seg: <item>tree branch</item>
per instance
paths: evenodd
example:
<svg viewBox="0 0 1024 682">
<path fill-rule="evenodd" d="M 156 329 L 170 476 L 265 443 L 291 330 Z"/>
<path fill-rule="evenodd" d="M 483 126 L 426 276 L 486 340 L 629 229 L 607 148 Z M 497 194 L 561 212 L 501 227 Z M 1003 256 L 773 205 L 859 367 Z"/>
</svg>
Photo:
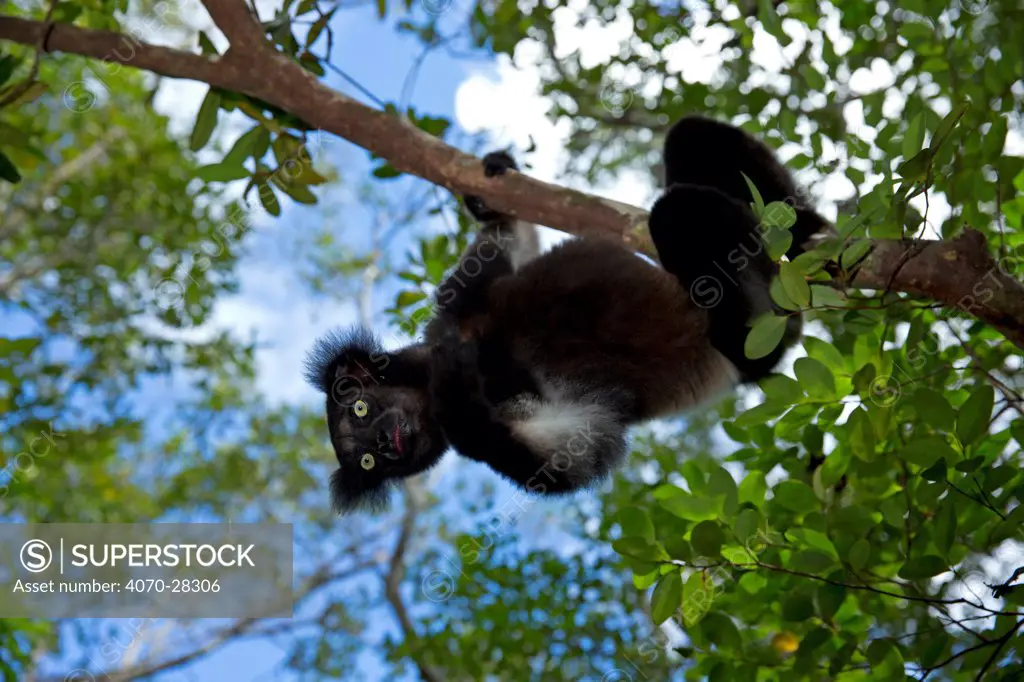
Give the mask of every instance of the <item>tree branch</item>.
<svg viewBox="0 0 1024 682">
<path fill-rule="evenodd" d="M 480 195 L 493 209 L 571 233 L 613 239 L 652 255 L 645 210 L 547 183 L 513 172 L 499 179 L 485 178 L 479 160 L 416 128 L 404 118 L 372 108 L 326 86 L 290 58 L 270 48 L 243 0 L 205 0 L 206 7 L 233 46 L 225 56 L 215 58 L 144 44 L 124 34 L 84 29 L 62 24 L 54 25 L 47 41 L 48 49 L 76 54 L 147 70 L 164 76 L 196 80 L 255 97 L 296 116 L 318 129 L 335 134 L 387 160 L 398 170 L 415 175 L 456 193 Z M 860 288 L 898 291 L 935 300 L 948 308 L 961 310 L 995 327 L 1016 345 L 1024 349 L 1024 286 L 999 269 L 980 232 L 969 230 L 951 241 L 911 240 L 876 240 L 872 251 L 862 262 L 849 284 Z M 41 22 L 0 16 L 0 39 L 28 45 L 37 45 L 46 26 Z"/>
<path fill-rule="evenodd" d="M 1024 286 L 1004 272 L 988 249 L 984 235 L 974 229 L 967 229 L 953 240 L 877 240 L 871 253 L 859 267 L 850 283 L 855 287 L 881 290 L 888 289 L 935 300 L 952 310 L 958 310 L 985 322 L 998 329 L 1017 346 L 1024 348 Z"/>
<path fill-rule="evenodd" d="M 406 642 L 414 644 L 420 637 L 408 613 L 400 593 L 400 586 L 405 573 L 405 554 L 414 531 L 418 508 L 410 489 L 407 484 L 404 489 L 404 495 L 406 506 L 401 523 L 400 532 L 388 564 L 388 571 L 383 575 L 385 596 L 394 611 Z M 410 656 L 415 663 L 424 682 L 440 682 L 444 679 L 442 675 L 423 660 L 419 654 L 414 653 Z"/>
<path fill-rule="evenodd" d="M 248 52 L 268 48 L 261 27 L 245 2 L 237 0 L 203 0 L 204 5 L 217 26 L 229 40 L 231 49 Z"/>
</svg>

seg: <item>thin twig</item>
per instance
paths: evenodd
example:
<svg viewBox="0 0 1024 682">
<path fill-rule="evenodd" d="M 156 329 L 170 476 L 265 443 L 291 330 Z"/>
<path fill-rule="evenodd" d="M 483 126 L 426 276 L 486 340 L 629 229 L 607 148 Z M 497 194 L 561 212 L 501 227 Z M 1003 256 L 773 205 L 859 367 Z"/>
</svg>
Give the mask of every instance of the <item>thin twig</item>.
<svg viewBox="0 0 1024 682">
<path fill-rule="evenodd" d="M 51 0 L 43 20 L 44 29 L 38 41 L 29 74 L 25 79 L 13 87 L 7 94 L 0 98 L 0 110 L 16 101 L 26 93 L 36 81 L 40 64 L 41 56 L 46 50 L 47 40 L 53 28 L 52 15 L 59 0 Z"/>
</svg>

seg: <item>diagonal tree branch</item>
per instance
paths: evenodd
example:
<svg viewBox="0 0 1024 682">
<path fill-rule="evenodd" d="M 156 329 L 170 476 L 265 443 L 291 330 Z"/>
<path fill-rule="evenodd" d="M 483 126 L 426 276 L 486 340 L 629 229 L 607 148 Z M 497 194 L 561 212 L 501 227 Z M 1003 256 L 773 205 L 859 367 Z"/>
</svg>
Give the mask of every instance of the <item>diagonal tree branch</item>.
<svg viewBox="0 0 1024 682">
<path fill-rule="evenodd" d="M 400 532 L 389 561 L 387 572 L 383 575 L 385 596 L 396 615 L 405 640 L 410 643 L 421 639 L 408 613 L 400 592 L 401 583 L 405 574 L 405 555 L 411 538 L 415 530 L 415 523 L 419 510 L 410 485 L 403 486 L 406 508 L 401 521 Z M 441 682 L 444 678 L 438 671 L 422 659 L 422 655 L 413 654 L 411 657 L 416 665 L 424 682 Z"/>
<path fill-rule="evenodd" d="M 247 52 L 255 50 L 268 50 L 269 46 L 265 42 L 263 32 L 255 17 L 244 0 L 203 0 L 204 5 L 217 26 L 228 39 L 232 49 Z"/>
<path fill-rule="evenodd" d="M 345 139 L 388 160 L 398 170 L 415 175 L 456 193 L 480 195 L 493 209 L 571 233 L 613 239 L 651 255 L 653 251 L 646 229 L 646 210 L 510 173 L 497 180 L 484 177 L 479 160 L 420 130 L 401 117 L 372 108 L 324 85 L 306 70 L 266 42 L 244 0 L 204 0 L 213 18 L 232 44 L 227 54 L 214 58 L 146 44 L 124 34 L 84 29 L 64 24 L 53 25 L 46 48 L 148 70 L 164 76 L 197 80 L 216 87 L 256 97 L 305 121 L 312 126 Z M 995 327 L 1016 345 L 1024 349 L 1024 286 L 999 269 L 980 232 L 969 230 L 953 241 L 878 240 L 849 283 L 852 287 L 896 291 L 933 299 L 948 308 L 960 310 Z M 0 39 L 32 46 L 39 44 L 45 26 L 42 22 L 0 16 Z"/>
</svg>

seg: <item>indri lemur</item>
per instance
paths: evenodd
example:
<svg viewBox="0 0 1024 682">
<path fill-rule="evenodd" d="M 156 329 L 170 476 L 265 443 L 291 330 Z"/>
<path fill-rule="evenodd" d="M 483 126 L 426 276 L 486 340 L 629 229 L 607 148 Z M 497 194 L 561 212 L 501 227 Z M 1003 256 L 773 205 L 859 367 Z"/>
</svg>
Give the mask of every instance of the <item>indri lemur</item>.
<svg viewBox="0 0 1024 682">
<path fill-rule="evenodd" d="M 386 502 L 391 482 L 434 466 L 449 446 L 462 455 L 483 462 L 518 485 L 537 493 L 565 493 L 593 484 L 619 464 L 627 451 L 626 432 L 629 425 L 679 412 L 706 401 L 740 382 L 753 382 L 767 375 L 800 333 L 800 318 L 793 315 L 784 343 L 766 358 L 747 359 L 742 351 L 751 319 L 773 308 L 768 286 L 777 267 L 763 247 L 744 174 L 752 180 L 765 202 L 788 201 L 798 210 L 791 258 L 810 235 L 825 225 L 824 219 L 800 202 L 792 177 L 766 146 L 732 125 L 692 116 L 676 123 L 666 138 L 664 156 L 667 189 L 652 207 L 648 227 L 663 268 L 656 267 L 615 242 L 594 238 L 569 239 L 540 256 L 535 227 L 489 210 L 479 199 L 467 196 L 466 205 L 483 226 L 454 271 L 436 292 L 436 313 L 427 326 L 424 342 L 386 353 L 365 329 L 320 338 L 307 360 L 307 379 L 325 393 L 328 428 L 340 467 L 330 478 L 334 508 L 378 507 Z M 498 152 L 484 158 L 484 172 L 492 177 L 517 167 L 509 155 Z"/>
</svg>

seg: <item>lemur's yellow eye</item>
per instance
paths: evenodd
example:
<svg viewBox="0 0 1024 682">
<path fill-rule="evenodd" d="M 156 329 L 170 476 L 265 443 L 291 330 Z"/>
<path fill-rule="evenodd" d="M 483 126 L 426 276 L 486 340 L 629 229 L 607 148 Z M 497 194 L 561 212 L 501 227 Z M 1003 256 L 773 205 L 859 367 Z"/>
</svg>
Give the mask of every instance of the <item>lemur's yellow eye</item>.
<svg viewBox="0 0 1024 682">
<path fill-rule="evenodd" d="M 375 459 L 373 455 L 369 453 L 364 453 L 361 458 L 360 463 L 361 467 L 365 470 L 371 470 L 375 465 Z"/>
<path fill-rule="evenodd" d="M 357 400 L 353 405 L 353 412 L 357 417 L 361 418 L 366 416 L 368 412 L 368 406 L 366 402 L 362 400 Z"/>
</svg>

